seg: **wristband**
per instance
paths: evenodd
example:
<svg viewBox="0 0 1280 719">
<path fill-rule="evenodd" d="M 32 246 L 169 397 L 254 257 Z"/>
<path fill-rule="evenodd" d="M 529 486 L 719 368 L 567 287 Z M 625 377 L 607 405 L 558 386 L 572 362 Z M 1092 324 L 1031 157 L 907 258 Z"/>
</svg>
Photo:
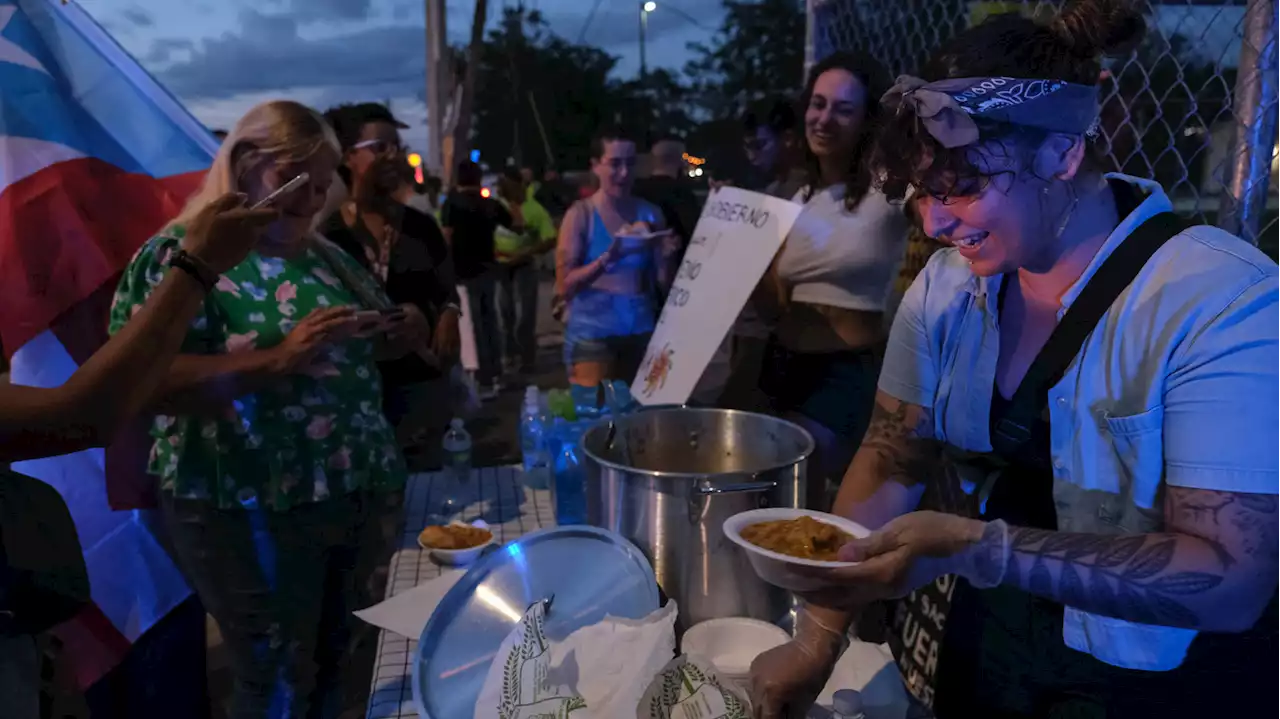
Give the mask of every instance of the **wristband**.
<svg viewBox="0 0 1280 719">
<path fill-rule="evenodd" d="M 198 281 L 204 288 L 207 294 L 213 290 L 219 279 L 219 275 L 202 260 L 184 250 L 179 249 L 170 256 L 168 263 L 170 267 L 184 271 Z"/>
</svg>

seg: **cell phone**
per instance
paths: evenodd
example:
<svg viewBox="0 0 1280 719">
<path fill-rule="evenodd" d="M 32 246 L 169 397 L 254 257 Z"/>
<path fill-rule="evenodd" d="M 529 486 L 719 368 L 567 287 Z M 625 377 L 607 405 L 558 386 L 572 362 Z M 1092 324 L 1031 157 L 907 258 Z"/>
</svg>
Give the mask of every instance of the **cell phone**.
<svg viewBox="0 0 1280 719">
<path fill-rule="evenodd" d="M 355 313 L 353 320 L 357 325 L 357 333 L 366 333 L 378 329 L 389 319 L 397 316 L 403 314 L 403 309 L 398 307 L 393 307 L 379 310 L 360 311 Z"/>
<path fill-rule="evenodd" d="M 260 209 L 274 205 L 277 200 L 285 194 L 293 192 L 310 180 L 309 173 L 303 172 L 272 192 L 266 197 L 252 205 L 250 209 L 255 210 Z"/>
</svg>

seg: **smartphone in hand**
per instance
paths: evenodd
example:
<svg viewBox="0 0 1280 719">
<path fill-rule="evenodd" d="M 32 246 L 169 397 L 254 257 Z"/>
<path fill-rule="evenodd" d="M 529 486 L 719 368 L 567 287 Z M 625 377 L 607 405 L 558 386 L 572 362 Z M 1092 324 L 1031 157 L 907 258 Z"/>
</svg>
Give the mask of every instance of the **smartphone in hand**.
<svg viewBox="0 0 1280 719">
<path fill-rule="evenodd" d="M 374 310 L 362 311 L 355 313 L 353 320 L 355 326 L 354 337 L 365 337 L 385 331 L 387 325 L 404 316 L 404 310 L 399 307 L 393 307 L 380 310 Z"/>
<path fill-rule="evenodd" d="M 255 210 L 273 206 L 278 202 L 280 198 L 301 188 L 310 178 L 309 173 L 304 172 L 293 178 L 250 207 Z"/>
</svg>

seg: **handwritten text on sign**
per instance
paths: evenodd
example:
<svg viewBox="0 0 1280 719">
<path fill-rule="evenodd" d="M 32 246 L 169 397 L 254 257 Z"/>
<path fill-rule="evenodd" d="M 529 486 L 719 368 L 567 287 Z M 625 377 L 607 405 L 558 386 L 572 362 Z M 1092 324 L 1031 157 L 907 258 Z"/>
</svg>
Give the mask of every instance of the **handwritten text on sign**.
<svg viewBox="0 0 1280 719">
<path fill-rule="evenodd" d="M 785 238 L 802 207 L 787 200 L 735 188 L 723 188 L 710 194 L 682 262 L 631 391 L 644 404 L 684 404 Z"/>
</svg>

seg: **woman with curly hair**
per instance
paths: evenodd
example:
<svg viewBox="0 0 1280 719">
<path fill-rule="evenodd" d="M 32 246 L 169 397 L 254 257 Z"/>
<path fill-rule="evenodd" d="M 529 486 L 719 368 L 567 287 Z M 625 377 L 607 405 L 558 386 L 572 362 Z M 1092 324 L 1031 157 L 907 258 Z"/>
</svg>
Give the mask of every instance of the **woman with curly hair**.
<svg viewBox="0 0 1280 719">
<path fill-rule="evenodd" d="M 1144 19 L 1122 0 L 1078 0 L 1045 26 L 1018 15 L 999 15 L 947 42 L 917 77 L 902 76 L 885 100 L 890 112 L 871 165 L 886 194 L 915 204 L 927 234 L 951 246 L 935 254 L 907 293 L 895 317 L 868 434 L 847 472 L 834 510 L 877 531 L 842 548 L 839 557 L 859 564 L 827 573 L 828 588 L 805 596 L 795 640 L 756 659 L 752 681 L 758 716 L 779 717 L 782 706 L 810 702 L 835 664 L 847 625 L 871 601 L 899 598 L 894 649 L 909 689 L 939 717 L 1142 717 L 1269 716 L 1276 712 L 1277 453 L 1280 346 L 1276 265 L 1257 249 L 1217 228 L 1182 224 L 1157 182 L 1100 171 L 1088 150 L 1098 115 L 1099 57 L 1128 52 L 1144 35 Z"/>
<path fill-rule="evenodd" d="M 867 163 L 880 111 L 880 96 L 888 85 L 882 66 L 870 57 L 844 52 L 829 56 L 813 67 L 801 98 L 807 183 L 793 198 L 804 205 L 754 300 L 761 316 L 778 318 L 759 382 L 777 412 L 808 429 L 817 443 L 806 500 L 809 506 L 827 508 L 832 498 L 828 490 L 851 458 L 866 429 L 871 410 L 893 280 L 904 252 L 907 222 L 900 207 L 892 205 L 873 185 Z"/>
</svg>

